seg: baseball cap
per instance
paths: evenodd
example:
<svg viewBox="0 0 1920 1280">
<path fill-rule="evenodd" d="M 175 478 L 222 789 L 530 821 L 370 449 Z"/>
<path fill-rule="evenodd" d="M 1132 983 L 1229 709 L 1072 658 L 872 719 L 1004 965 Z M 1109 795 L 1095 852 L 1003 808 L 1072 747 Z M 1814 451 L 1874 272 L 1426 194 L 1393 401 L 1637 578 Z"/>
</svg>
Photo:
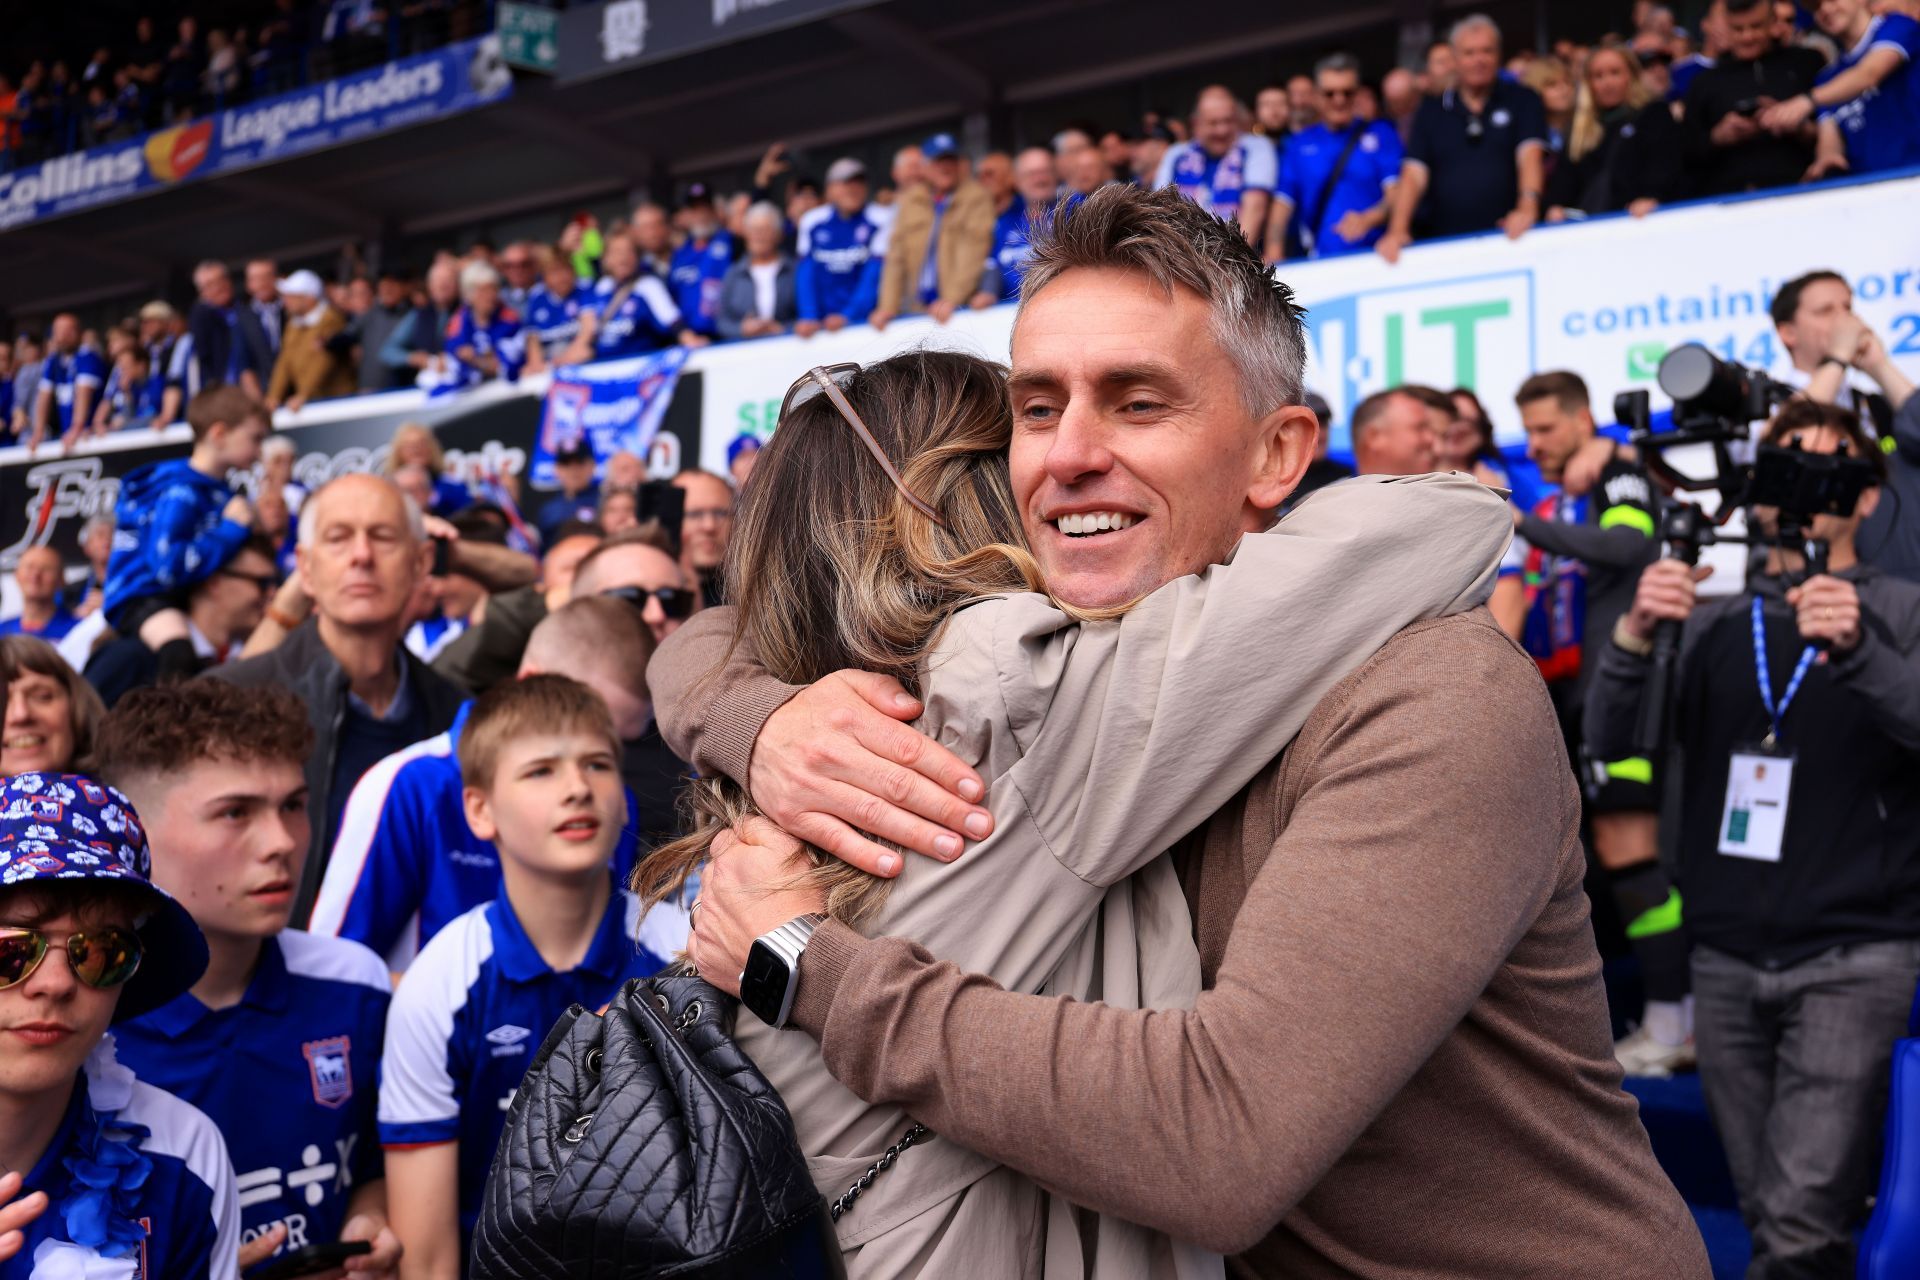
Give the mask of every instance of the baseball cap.
<svg viewBox="0 0 1920 1280">
<path fill-rule="evenodd" d="M 313 271 L 301 269 L 278 281 L 278 289 L 281 294 L 318 298 L 323 296 L 324 290 L 321 280 Z"/>
<path fill-rule="evenodd" d="M 135 887 L 151 906 L 135 923 L 146 952 L 135 975 L 124 986 L 113 1020 L 119 1023 L 161 1006 L 188 992 L 204 973 L 209 959 L 203 934 L 186 909 L 151 882 L 150 853 L 144 829 L 128 798 L 116 789 L 81 775 L 31 772 L 0 779 L 0 886 L 33 885 L 47 891 L 62 885 L 117 883 Z"/>
<path fill-rule="evenodd" d="M 583 439 L 576 438 L 562 443 L 557 448 L 554 455 L 556 463 L 595 462 L 595 456 L 590 444 Z"/>
<path fill-rule="evenodd" d="M 741 433 L 729 442 L 726 451 L 726 461 L 730 468 L 741 454 L 749 452 L 757 452 L 764 444 L 758 437 L 750 433 Z"/>
<path fill-rule="evenodd" d="M 856 180 L 864 180 L 866 176 L 866 168 L 860 160 L 852 157 L 842 157 L 834 162 L 827 170 L 826 179 L 828 183 Z"/>
<path fill-rule="evenodd" d="M 932 136 L 922 146 L 923 155 L 929 160 L 958 156 L 960 150 L 956 140 L 950 133 L 941 132 Z"/>
<path fill-rule="evenodd" d="M 712 198 L 710 190 L 704 182 L 694 182 L 688 186 L 682 202 L 684 207 L 703 204 L 712 205 Z"/>
<path fill-rule="evenodd" d="M 153 300 L 142 306 L 138 314 L 140 320 L 154 320 L 169 321 L 173 319 L 175 313 L 171 305 L 162 300 Z"/>
</svg>

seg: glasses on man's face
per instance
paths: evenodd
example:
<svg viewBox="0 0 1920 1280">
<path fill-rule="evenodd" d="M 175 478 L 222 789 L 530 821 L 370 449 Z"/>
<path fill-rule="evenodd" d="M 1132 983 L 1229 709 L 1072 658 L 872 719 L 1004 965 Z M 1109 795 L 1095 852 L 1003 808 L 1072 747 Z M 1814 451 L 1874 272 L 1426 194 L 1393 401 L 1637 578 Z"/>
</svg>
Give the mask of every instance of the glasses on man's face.
<svg viewBox="0 0 1920 1280">
<path fill-rule="evenodd" d="M 824 393 L 881 467 L 901 495 L 912 506 L 937 524 L 944 527 L 946 523 L 934 508 L 911 491 L 870 430 L 841 390 L 861 369 L 857 363 L 843 363 L 810 369 L 793 383 L 782 402 L 779 422 L 784 423 L 791 411 Z"/>
<path fill-rule="evenodd" d="M 272 575 L 258 575 L 228 568 L 224 568 L 216 571 L 216 575 L 252 583 L 263 594 L 270 594 L 278 588 L 278 579 Z"/>
<path fill-rule="evenodd" d="M 1465 132 L 1465 138 L 1469 145 L 1478 146 L 1482 141 L 1486 132 L 1486 124 L 1478 114 L 1469 114 Z"/>
<path fill-rule="evenodd" d="M 72 932 L 61 942 L 39 929 L 0 927 L 0 990 L 11 988 L 30 979 L 50 950 L 63 949 L 75 978 L 91 988 L 106 989 L 121 985 L 136 974 L 144 954 L 144 945 L 135 930 L 115 924 L 96 929 Z"/>
<path fill-rule="evenodd" d="M 604 596 L 622 600 L 644 611 L 649 600 L 657 600 L 665 617 L 671 620 L 684 620 L 693 614 L 697 598 L 693 591 L 680 588 L 663 588 L 650 590 L 635 586 L 613 588 L 599 593 Z"/>
</svg>

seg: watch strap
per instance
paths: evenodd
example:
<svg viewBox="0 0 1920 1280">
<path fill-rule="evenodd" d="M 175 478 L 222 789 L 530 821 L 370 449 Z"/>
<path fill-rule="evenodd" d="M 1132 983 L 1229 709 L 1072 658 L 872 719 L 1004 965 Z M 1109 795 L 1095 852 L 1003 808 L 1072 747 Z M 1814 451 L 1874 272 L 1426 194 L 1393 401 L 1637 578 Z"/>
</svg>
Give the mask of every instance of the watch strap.
<svg viewBox="0 0 1920 1280">
<path fill-rule="evenodd" d="M 757 938 L 755 945 L 767 947 L 784 965 L 788 975 L 778 1010 L 754 1010 L 771 1026 L 777 1029 L 785 1026 L 791 1014 L 799 979 L 799 962 L 814 932 L 826 917 L 820 914 L 809 914 L 790 920 Z M 767 1012 L 776 1015 L 768 1019 Z"/>
</svg>

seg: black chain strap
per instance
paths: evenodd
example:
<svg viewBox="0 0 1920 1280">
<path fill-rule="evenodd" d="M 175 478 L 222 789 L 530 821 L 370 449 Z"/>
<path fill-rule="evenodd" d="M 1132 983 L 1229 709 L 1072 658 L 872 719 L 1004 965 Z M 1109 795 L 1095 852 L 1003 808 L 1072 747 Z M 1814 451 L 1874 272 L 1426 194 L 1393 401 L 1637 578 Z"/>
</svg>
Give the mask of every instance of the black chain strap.
<svg viewBox="0 0 1920 1280">
<path fill-rule="evenodd" d="M 831 1220 L 837 1221 L 851 1208 L 856 1200 L 872 1183 L 878 1175 L 891 1167 L 902 1153 L 922 1139 L 931 1135 L 924 1125 L 915 1122 L 899 1142 L 890 1147 L 830 1207 Z"/>
</svg>

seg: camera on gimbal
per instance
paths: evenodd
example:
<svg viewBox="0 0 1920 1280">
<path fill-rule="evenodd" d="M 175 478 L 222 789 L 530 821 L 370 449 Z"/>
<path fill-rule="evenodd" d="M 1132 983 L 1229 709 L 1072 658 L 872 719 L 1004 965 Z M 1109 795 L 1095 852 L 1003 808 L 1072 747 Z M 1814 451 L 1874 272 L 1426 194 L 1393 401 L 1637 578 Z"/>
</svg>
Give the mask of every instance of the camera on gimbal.
<svg viewBox="0 0 1920 1280">
<path fill-rule="evenodd" d="M 1677 494 L 1717 491 L 1721 502 L 1711 518 L 1697 503 L 1674 499 L 1663 502 L 1660 526 L 1664 555 L 1695 565 L 1704 546 L 1723 541 L 1753 541 L 1718 533 L 1735 511 L 1754 506 L 1778 510 L 1773 542 L 1800 550 L 1809 577 L 1826 571 L 1827 546 L 1809 533 L 1818 515 L 1851 516 L 1863 491 L 1877 482 L 1873 461 L 1853 455 L 1845 441 L 1836 453 L 1811 453 L 1793 436 L 1786 445 L 1748 446 L 1753 422 L 1766 419 L 1797 391 L 1759 371 L 1719 359 L 1703 345 L 1690 344 L 1670 350 L 1660 364 L 1657 383 L 1673 401 L 1673 429 L 1656 433 L 1651 429 L 1649 393 L 1642 389 L 1615 396 L 1616 418 L 1626 425 L 1648 471 Z M 1670 702 L 1679 642 L 1679 623 L 1664 622 L 1658 627 L 1636 739 L 1643 754 L 1659 755 L 1668 739 Z M 1687 447 L 1708 446 L 1715 464 L 1712 475 L 1694 476 L 1677 469 L 1669 453 Z"/>
</svg>

